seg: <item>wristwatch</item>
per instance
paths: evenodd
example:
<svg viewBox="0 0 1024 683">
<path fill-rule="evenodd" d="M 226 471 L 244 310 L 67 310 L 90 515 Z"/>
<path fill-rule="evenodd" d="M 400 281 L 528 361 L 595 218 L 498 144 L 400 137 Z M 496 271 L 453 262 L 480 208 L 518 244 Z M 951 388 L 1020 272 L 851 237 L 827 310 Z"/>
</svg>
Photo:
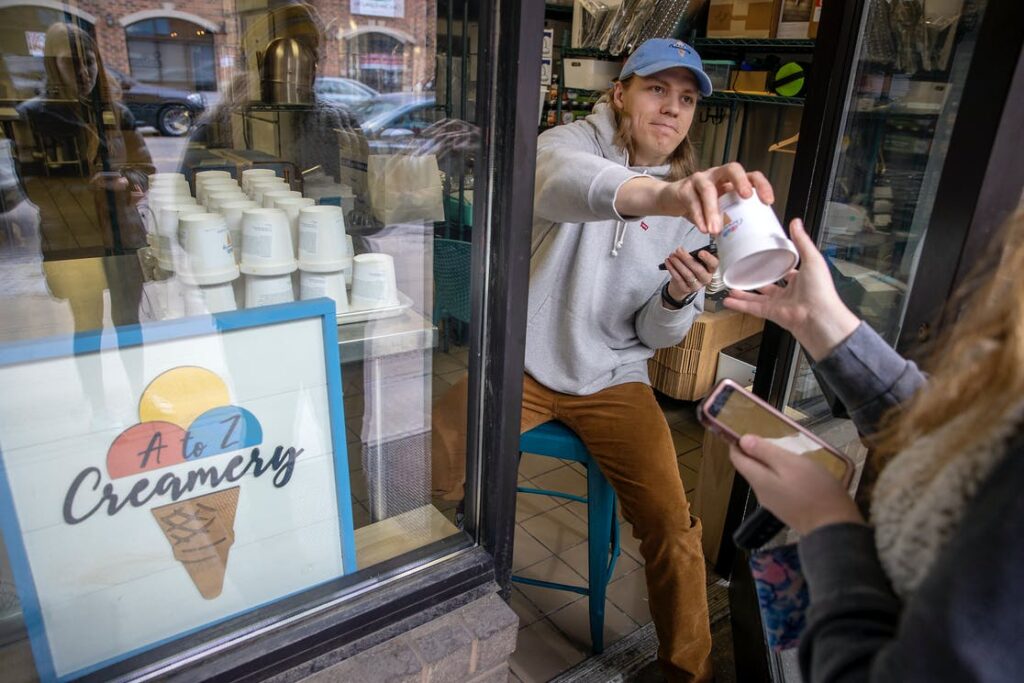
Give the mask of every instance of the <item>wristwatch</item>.
<svg viewBox="0 0 1024 683">
<path fill-rule="evenodd" d="M 669 283 L 666 282 L 661 291 L 662 300 L 670 306 L 676 309 L 681 309 L 690 304 L 694 301 L 700 291 L 699 289 L 691 293 L 681 300 L 678 300 L 672 297 L 668 290 Z"/>
</svg>

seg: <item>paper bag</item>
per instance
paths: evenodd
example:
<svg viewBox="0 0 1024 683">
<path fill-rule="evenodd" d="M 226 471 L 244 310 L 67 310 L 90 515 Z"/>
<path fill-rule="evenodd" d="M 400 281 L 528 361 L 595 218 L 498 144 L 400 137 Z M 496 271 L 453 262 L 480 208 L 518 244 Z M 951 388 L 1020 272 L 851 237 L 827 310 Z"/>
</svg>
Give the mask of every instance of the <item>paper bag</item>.
<svg viewBox="0 0 1024 683">
<path fill-rule="evenodd" d="M 432 222 L 444 220 L 442 200 L 443 191 L 436 155 L 369 155 L 367 167 L 367 181 L 372 212 L 375 218 L 386 225 L 414 222 Z"/>
</svg>

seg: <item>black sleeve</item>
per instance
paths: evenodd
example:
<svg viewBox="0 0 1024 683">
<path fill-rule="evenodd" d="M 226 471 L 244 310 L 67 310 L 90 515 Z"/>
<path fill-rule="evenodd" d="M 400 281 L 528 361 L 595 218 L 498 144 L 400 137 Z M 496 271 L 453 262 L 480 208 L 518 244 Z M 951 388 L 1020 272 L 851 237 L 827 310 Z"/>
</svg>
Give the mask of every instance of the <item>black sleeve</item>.
<svg viewBox="0 0 1024 683">
<path fill-rule="evenodd" d="M 871 528 L 848 524 L 823 527 L 800 541 L 801 559 L 811 592 L 811 606 L 800 648 L 801 672 L 806 683 L 851 683 L 855 681 L 921 683 L 939 681 L 1020 681 L 1024 670 L 1024 648 L 1019 643 L 1024 634 L 1024 582 L 1020 581 L 1024 558 L 1024 496 L 1018 495 L 1024 485 L 1024 448 L 1016 446 L 982 486 L 967 509 L 953 538 L 941 551 L 923 582 L 903 606 L 890 588 L 878 558 Z"/>
</svg>

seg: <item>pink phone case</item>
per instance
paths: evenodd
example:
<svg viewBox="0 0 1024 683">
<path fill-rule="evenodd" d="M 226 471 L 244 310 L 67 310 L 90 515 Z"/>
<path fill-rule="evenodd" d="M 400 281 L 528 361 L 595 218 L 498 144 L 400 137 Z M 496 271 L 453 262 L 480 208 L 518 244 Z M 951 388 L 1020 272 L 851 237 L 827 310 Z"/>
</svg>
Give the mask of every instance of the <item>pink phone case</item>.
<svg viewBox="0 0 1024 683">
<path fill-rule="evenodd" d="M 714 404 L 719 394 L 727 388 L 742 393 L 756 404 L 809 438 L 821 446 L 827 452 L 843 463 L 844 473 L 841 481 L 846 487 L 850 483 L 855 467 L 851 459 L 838 451 L 832 446 L 810 431 L 769 404 L 759 397 L 748 391 L 731 379 L 723 379 L 713 388 L 711 392 L 701 403 L 698 408 L 698 418 L 703 425 L 714 433 L 719 435 L 731 443 L 737 443 L 742 435 L 737 433 L 730 429 L 713 416 L 708 413 L 709 406 Z"/>
</svg>

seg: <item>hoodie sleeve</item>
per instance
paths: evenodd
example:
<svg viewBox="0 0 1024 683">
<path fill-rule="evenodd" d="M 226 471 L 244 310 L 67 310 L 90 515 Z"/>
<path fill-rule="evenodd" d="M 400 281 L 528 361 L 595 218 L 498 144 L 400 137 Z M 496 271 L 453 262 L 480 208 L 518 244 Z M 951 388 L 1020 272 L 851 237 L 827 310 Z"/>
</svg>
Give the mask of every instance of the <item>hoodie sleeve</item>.
<svg viewBox="0 0 1024 683">
<path fill-rule="evenodd" d="M 637 313 L 635 324 L 638 337 L 643 344 L 653 349 L 675 346 L 686 336 L 696 318 L 703 312 L 704 290 L 700 291 L 694 301 L 678 310 L 671 310 L 662 305 L 661 296 L 661 287 L 655 293 Z"/>
<path fill-rule="evenodd" d="M 614 161 L 604 158 L 596 140 L 589 132 L 586 121 L 558 126 L 542 134 L 538 140 L 534 210 L 536 215 L 555 223 L 581 223 L 608 220 L 628 220 L 615 210 L 615 201 L 619 190 L 625 182 L 641 175 Z"/>
</svg>

